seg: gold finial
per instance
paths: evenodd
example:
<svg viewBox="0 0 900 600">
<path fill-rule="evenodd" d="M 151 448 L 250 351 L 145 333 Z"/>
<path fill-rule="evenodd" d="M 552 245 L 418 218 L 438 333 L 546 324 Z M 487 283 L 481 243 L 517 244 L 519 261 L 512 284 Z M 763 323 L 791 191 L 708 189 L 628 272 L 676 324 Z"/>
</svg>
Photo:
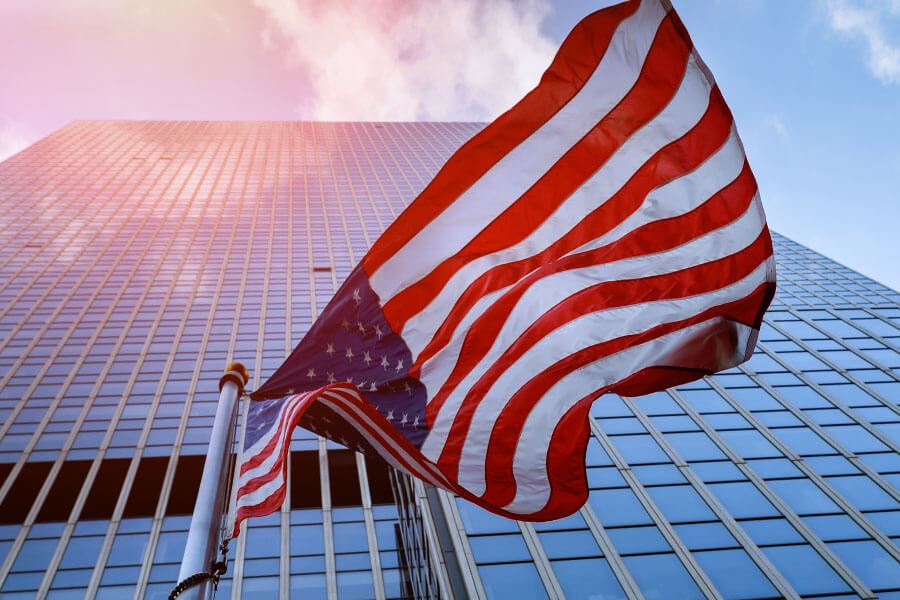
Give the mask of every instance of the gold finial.
<svg viewBox="0 0 900 600">
<path fill-rule="evenodd" d="M 225 372 L 220 379 L 219 386 L 220 391 L 226 381 L 232 381 L 239 387 L 239 395 L 243 394 L 244 386 L 249 382 L 249 373 L 246 367 L 241 362 L 234 362 L 227 365 Z"/>
</svg>

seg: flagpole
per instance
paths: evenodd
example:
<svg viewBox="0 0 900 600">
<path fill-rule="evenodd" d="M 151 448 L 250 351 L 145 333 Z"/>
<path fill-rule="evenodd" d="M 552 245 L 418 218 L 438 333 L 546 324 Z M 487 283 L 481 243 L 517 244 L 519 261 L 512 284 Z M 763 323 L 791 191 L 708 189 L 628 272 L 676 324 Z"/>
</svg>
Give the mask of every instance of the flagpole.
<svg viewBox="0 0 900 600">
<path fill-rule="evenodd" d="M 228 484 L 228 460 L 231 456 L 235 421 L 239 400 L 249 379 L 247 368 L 240 363 L 230 363 L 219 381 L 219 399 L 206 458 L 179 574 L 179 587 L 189 579 L 198 583 L 182 590 L 177 597 L 195 600 L 204 600 L 210 597 L 210 579 L 199 575 L 212 573 L 221 530 L 223 513 Z"/>
</svg>

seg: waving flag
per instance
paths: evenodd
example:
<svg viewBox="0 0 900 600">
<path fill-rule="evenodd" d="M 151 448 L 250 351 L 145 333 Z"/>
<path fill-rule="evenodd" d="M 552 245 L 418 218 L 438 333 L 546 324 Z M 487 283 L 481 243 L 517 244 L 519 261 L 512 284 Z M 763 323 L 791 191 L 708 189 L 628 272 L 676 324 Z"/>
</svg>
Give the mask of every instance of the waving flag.
<svg viewBox="0 0 900 600">
<path fill-rule="evenodd" d="M 752 354 L 761 319 L 776 287 L 772 246 L 756 187 L 730 112 L 674 10 L 666 0 L 633 0 L 590 14 L 571 32 L 536 88 L 457 151 L 424 190 L 375 243 L 286 362 L 252 396 L 238 496 L 238 520 L 275 511 L 285 496 L 285 463 L 291 433 L 296 423 L 350 447 L 382 456 L 394 467 L 462 496 L 498 514 L 525 520 L 550 520 L 575 512 L 587 498 L 584 462 L 590 404 L 608 390 L 629 396 L 649 393 L 739 364 Z"/>
</svg>

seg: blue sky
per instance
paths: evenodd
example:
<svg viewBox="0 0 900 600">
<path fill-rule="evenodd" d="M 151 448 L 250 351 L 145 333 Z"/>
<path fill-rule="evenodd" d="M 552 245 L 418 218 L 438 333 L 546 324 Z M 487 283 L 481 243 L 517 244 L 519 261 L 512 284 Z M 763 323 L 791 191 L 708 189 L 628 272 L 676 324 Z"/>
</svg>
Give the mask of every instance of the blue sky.
<svg viewBox="0 0 900 600">
<path fill-rule="evenodd" d="M 887 0 L 834 2 L 790 0 L 673 0 L 699 51 L 714 74 L 732 110 L 758 183 L 771 228 L 890 286 L 900 290 L 900 2 Z M 559 40 L 583 14 L 583 3 L 558 3 L 544 25 L 548 35 Z"/>
</svg>

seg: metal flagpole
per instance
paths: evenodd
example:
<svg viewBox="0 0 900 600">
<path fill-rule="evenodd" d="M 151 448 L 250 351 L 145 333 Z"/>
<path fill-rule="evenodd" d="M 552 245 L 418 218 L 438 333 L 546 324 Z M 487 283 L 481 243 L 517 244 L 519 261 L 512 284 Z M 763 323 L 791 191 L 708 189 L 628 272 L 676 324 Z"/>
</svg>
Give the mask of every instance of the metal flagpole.
<svg viewBox="0 0 900 600">
<path fill-rule="evenodd" d="M 232 450 L 234 425 L 240 398 L 249 379 L 247 368 L 240 363 L 230 363 L 219 382 L 220 393 L 210 441 L 179 574 L 179 584 L 170 596 L 195 600 L 204 600 L 210 597 L 210 585 L 221 526 L 229 473 L 228 463 Z"/>
</svg>

